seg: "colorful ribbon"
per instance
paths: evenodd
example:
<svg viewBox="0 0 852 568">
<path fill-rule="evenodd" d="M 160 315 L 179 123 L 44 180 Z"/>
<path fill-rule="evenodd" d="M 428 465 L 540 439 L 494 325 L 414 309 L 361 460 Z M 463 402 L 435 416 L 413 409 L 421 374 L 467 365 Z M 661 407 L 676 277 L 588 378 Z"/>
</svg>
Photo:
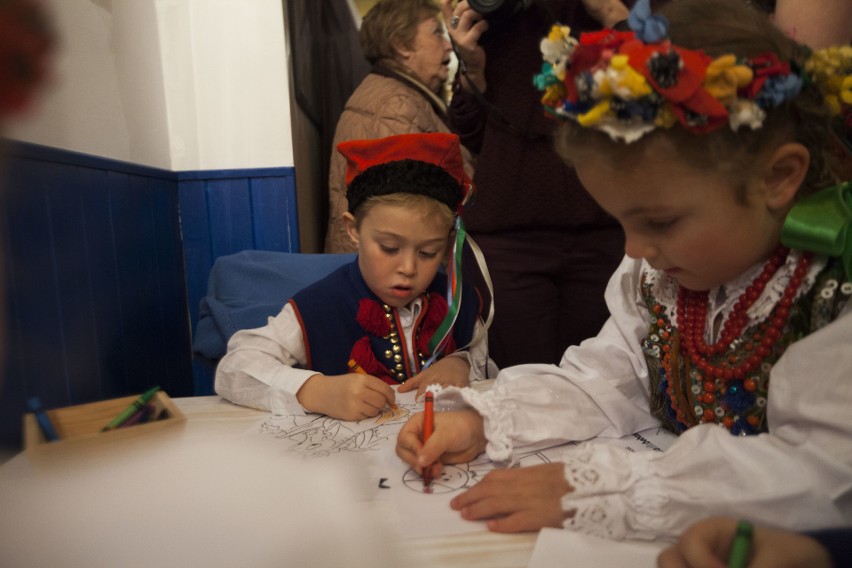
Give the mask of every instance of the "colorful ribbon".
<svg viewBox="0 0 852 568">
<path fill-rule="evenodd" d="M 781 241 L 785 246 L 840 258 L 848 279 L 852 280 L 852 214 L 852 182 L 845 182 L 839 185 L 819 191 L 804 198 L 797 202 L 787 216 L 782 228 Z"/>
<path fill-rule="evenodd" d="M 460 216 L 456 218 L 455 239 L 447 272 L 447 296 L 448 310 L 447 314 L 433 335 L 428 345 L 431 356 L 424 366 L 424 369 L 434 362 L 446 345 L 446 341 L 454 325 L 458 315 L 462 297 L 462 251 L 467 232 Z"/>
</svg>

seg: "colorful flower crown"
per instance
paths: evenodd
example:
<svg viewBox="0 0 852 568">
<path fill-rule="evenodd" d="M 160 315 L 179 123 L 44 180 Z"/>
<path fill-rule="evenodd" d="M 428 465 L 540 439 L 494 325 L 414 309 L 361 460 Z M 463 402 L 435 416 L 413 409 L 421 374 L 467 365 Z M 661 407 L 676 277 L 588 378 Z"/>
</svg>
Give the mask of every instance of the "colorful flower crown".
<svg viewBox="0 0 852 568">
<path fill-rule="evenodd" d="M 535 87 L 544 92 L 542 102 L 550 113 L 605 132 L 612 138 L 630 143 L 656 128 L 669 128 L 678 123 L 696 133 L 710 132 L 727 123 L 735 131 L 744 124 L 755 130 L 762 126 L 767 111 L 797 96 L 805 81 L 812 80 L 821 88 L 832 111 L 843 115 L 848 127 L 852 117 L 852 47 L 829 48 L 812 54 L 804 69 L 779 59 L 773 52 L 750 59 L 739 59 L 731 54 L 714 59 L 702 52 L 678 47 L 668 39 L 668 21 L 662 16 L 652 14 L 648 0 L 639 0 L 630 12 L 628 23 L 632 31 L 622 32 L 608 29 L 582 34 L 579 40 L 572 38 L 568 26 L 555 25 L 540 45 L 544 61 L 541 73 L 534 77 Z"/>
</svg>

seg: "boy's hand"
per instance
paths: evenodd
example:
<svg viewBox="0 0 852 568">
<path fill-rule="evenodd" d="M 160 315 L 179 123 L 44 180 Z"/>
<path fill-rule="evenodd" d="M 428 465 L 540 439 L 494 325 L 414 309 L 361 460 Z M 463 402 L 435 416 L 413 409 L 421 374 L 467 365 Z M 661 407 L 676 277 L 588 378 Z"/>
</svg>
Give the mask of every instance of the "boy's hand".
<svg viewBox="0 0 852 568">
<path fill-rule="evenodd" d="M 341 375 L 326 375 L 318 374 L 311 377 L 304 383 L 297 393 L 297 399 L 306 410 L 342 420 L 356 421 L 378 415 L 386 405 L 394 405 L 395 393 L 391 386 L 374 376 L 356 373 Z"/>
<path fill-rule="evenodd" d="M 470 366 L 466 358 L 460 357 L 445 357 L 430 366 L 398 387 L 400 393 L 408 392 L 417 389 L 416 398 L 422 397 L 427 387 L 432 384 L 438 384 L 444 386 L 450 386 L 465 387 L 469 386 L 469 380 Z"/>
<path fill-rule="evenodd" d="M 416 414 L 403 426 L 398 436 L 396 450 L 397 455 L 421 474 L 426 467 L 432 467 L 433 476 L 440 475 L 441 463 L 461 463 L 470 461 L 484 451 L 486 444 L 483 429 L 483 418 L 473 410 L 464 411 L 438 412 L 434 413 L 434 430 L 426 445 L 422 445 L 423 413 Z"/>
<path fill-rule="evenodd" d="M 563 462 L 549 464 L 511 469 L 500 469 L 489 472 L 481 481 L 451 501 L 451 507 L 459 511 L 464 519 L 473 520 L 488 519 L 487 526 L 490 531 L 508 533 L 530 531 L 536 531 L 544 527 L 562 528 L 566 514 L 562 508 L 562 497 L 573 489 L 565 478 Z"/>
<path fill-rule="evenodd" d="M 692 568 L 715 567 L 724 568 L 735 536 L 738 520 L 731 517 L 709 517 L 690 526 L 680 535 L 677 543 L 660 553 L 657 564 L 660 568 Z M 829 568 L 833 565 L 829 552 L 817 541 L 803 534 L 766 527 L 755 527 L 749 564 L 749 568 Z"/>
</svg>

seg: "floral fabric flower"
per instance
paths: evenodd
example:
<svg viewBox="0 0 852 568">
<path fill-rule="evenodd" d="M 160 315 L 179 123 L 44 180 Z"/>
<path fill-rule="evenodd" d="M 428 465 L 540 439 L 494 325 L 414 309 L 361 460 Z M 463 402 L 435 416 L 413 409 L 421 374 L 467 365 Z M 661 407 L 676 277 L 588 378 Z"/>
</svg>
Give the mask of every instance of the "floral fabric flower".
<svg viewBox="0 0 852 568">
<path fill-rule="evenodd" d="M 754 74 L 750 67 L 743 65 L 738 65 L 734 55 L 725 55 L 711 62 L 706 71 L 704 87 L 713 97 L 723 102 L 731 102 L 736 98 L 738 90 L 746 86 L 752 81 Z"/>
<path fill-rule="evenodd" d="M 796 97 L 806 83 L 805 71 L 821 88 L 832 111 L 840 115 L 843 123 L 852 124 L 852 46 L 832 48 L 814 53 L 803 70 L 769 52 L 741 62 L 732 53 L 713 59 L 703 52 L 674 46 L 667 37 L 668 21 L 652 14 L 648 0 L 638 0 L 632 9 L 628 21 L 632 31 L 601 30 L 582 34 L 577 41 L 570 37 L 570 28 L 556 25 L 540 46 L 546 62 L 533 82 L 543 93 L 542 102 L 551 114 L 577 121 L 580 125 L 601 130 L 614 139 L 632 142 L 655 128 L 669 128 L 677 124 L 697 133 L 710 132 L 727 124 L 735 131 L 744 125 L 754 130 L 761 127 L 768 111 Z"/>
</svg>

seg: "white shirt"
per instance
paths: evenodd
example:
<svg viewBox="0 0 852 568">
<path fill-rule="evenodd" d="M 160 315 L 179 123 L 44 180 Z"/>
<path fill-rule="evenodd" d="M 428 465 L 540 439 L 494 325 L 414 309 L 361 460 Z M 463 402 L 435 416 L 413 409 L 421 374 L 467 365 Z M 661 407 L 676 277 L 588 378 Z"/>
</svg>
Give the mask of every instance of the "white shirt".
<svg viewBox="0 0 852 568">
<path fill-rule="evenodd" d="M 737 515 L 760 523 L 799 530 L 852 524 L 852 301 L 848 301 L 840 316 L 827 326 L 792 344 L 772 368 L 767 405 L 768 433 L 745 437 L 732 436 L 725 428 L 710 424 L 696 426 L 682 434 L 666 452 L 632 453 L 595 441 L 567 446 L 562 455 L 567 481 L 575 488 L 563 498 L 563 508 L 577 512 L 565 522 L 565 527 L 608 538 L 674 538 L 690 523 L 713 514 Z M 599 437 L 620 437 L 659 425 L 649 410 L 649 377 L 640 342 L 647 335 L 649 315 L 640 293 L 640 273 L 654 271 L 645 263 L 625 258 L 608 285 L 606 297 L 611 316 L 598 336 L 566 350 L 560 365 L 523 365 L 502 369 L 492 389 L 484 394 L 471 389 L 444 389 L 439 398 L 445 404 L 467 404 L 484 416 L 488 455 L 493 461 L 510 460 L 517 453 L 566 441 L 581 441 Z M 762 266 L 757 266 L 724 288 L 727 293 L 710 293 L 708 321 L 718 312 L 726 315 Z M 780 296 L 793 268 L 788 259 L 749 311 L 750 319 L 762 319 Z M 815 274 L 825 266 L 825 259 L 814 258 L 803 288 L 812 286 Z M 664 286 L 658 286 L 664 304 L 676 303 L 676 294 L 666 295 Z"/>
<path fill-rule="evenodd" d="M 237 404 L 284 415 L 289 414 L 302 415 L 306 412 L 296 398 L 296 393 L 307 380 L 319 372 L 305 369 L 306 361 L 305 345 L 301 327 L 289 302 L 277 316 L 268 318 L 267 326 L 254 329 L 240 330 L 232 336 L 228 343 L 228 351 L 218 364 L 215 377 L 215 390 L 220 396 Z M 470 380 L 479 380 L 496 375 L 498 369 L 488 358 L 487 342 L 482 323 L 477 321 L 474 331 L 474 344 L 467 350 L 454 353 L 449 357 L 464 357 L 470 365 Z M 418 298 L 407 307 L 397 309 L 410 360 L 414 361 L 412 343 L 412 329 L 422 306 L 422 300 Z"/>
</svg>

